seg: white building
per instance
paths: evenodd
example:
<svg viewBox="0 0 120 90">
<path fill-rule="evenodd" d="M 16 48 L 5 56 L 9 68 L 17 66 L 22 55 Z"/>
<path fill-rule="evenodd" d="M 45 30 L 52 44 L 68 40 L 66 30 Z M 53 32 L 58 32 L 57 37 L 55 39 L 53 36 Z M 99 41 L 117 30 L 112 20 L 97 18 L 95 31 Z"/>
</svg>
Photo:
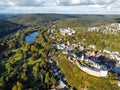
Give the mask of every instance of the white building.
<svg viewBox="0 0 120 90">
<path fill-rule="evenodd" d="M 88 48 L 91 48 L 96 49 L 96 46 L 94 45 L 89 45 Z"/>
<path fill-rule="evenodd" d="M 66 45 L 64 44 L 53 44 L 51 45 L 57 49 L 61 49 L 62 50 L 66 48 Z"/>
<path fill-rule="evenodd" d="M 60 33 L 63 35 L 67 35 L 65 34 L 70 35 L 71 35 L 77 32 L 75 32 L 75 31 L 69 28 L 68 29 L 64 28 L 60 28 Z"/>
<path fill-rule="evenodd" d="M 103 50 L 104 53 L 110 54 L 112 52 L 108 50 Z"/>
<path fill-rule="evenodd" d="M 108 71 L 106 70 L 102 70 L 100 71 L 101 75 L 99 76 L 103 77 L 106 77 L 108 73 Z"/>
<path fill-rule="evenodd" d="M 77 60 L 76 63 L 80 69 L 87 73 L 87 74 L 92 75 L 98 77 L 106 77 L 108 73 L 108 71 L 107 70 L 103 70 L 99 69 L 98 71 L 90 68 L 88 67 L 82 66 Z"/>
<path fill-rule="evenodd" d="M 118 81 L 118 85 L 120 88 L 120 81 Z"/>
</svg>

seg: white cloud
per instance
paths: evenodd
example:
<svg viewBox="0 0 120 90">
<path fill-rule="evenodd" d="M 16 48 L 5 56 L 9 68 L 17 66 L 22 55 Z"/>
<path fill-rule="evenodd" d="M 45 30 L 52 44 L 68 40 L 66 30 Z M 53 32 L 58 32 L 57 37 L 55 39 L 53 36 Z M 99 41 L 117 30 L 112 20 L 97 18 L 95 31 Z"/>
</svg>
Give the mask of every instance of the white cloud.
<svg viewBox="0 0 120 90">
<path fill-rule="evenodd" d="M 89 8 L 103 8 L 107 5 L 102 5 L 97 4 L 93 5 L 88 5 Z"/>
<path fill-rule="evenodd" d="M 62 5 L 91 5 L 100 4 L 98 5 L 110 4 L 116 1 L 117 0 L 57 0 L 57 4 Z"/>
<path fill-rule="evenodd" d="M 109 10 L 112 8 L 112 5 L 110 5 L 105 8 Z"/>
<path fill-rule="evenodd" d="M 120 8 L 120 0 L 116 0 L 116 2 L 111 4 L 112 7 L 115 8 Z"/>
<path fill-rule="evenodd" d="M 95 6 L 99 8 L 89 8 L 89 7 L 85 5 L 80 5 L 82 6 L 53 6 L 45 7 L 47 6 L 41 7 L 27 6 L 12 6 L 8 8 L 1 10 L 0 13 L 4 13 L 8 12 L 15 13 L 55 13 L 70 14 L 120 14 L 120 13 L 119 9 L 114 8 L 110 9 L 108 9 L 97 6 Z"/>
<path fill-rule="evenodd" d="M 0 6 L 7 6 L 8 4 L 7 0 L 1 0 L 0 2 Z"/>
<path fill-rule="evenodd" d="M 112 8 L 118 10 L 120 9 L 120 0 L 116 0 L 115 2 L 105 6 L 105 7 L 107 10 L 111 10 Z"/>
<path fill-rule="evenodd" d="M 37 6 L 41 5 L 44 1 L 45 0 L 0 0 L 0 6 Z"/>
<path fill-rule="evenodd" d="M 120 0 L 0 0 L 0 13 L 9 13 L 7 12 L 14 13 L 58 13 L 75 14 L 92 14 L 99 13 L 97 14 L 106 13 L 104 14 L 114 13 L 112 14 L 119 13 L 120 15 Z"/>
</svg>

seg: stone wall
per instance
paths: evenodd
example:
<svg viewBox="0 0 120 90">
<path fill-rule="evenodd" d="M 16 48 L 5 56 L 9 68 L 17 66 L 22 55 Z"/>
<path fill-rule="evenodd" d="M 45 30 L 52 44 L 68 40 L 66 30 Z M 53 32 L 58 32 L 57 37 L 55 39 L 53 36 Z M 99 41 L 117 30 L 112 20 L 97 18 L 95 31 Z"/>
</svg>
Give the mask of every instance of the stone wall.
<svg viewBox="0 0 120 90">
<path fill-rule="evenodd" d="M 80 61 L 76 61 L 77 66 L 82 70 L 90 75 L 98 77 L 106 77 L 108 72 L 108 71 L 99 70 L 95 70 L 88 67 L 83 66 L 78 62 Z"/>
</svg>

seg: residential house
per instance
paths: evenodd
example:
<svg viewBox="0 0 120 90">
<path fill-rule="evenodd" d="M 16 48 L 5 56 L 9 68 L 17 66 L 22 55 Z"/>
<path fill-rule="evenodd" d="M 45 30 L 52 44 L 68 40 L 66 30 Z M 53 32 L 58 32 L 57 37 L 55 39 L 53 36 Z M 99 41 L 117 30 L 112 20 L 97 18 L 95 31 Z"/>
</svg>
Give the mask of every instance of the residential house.
<svg viewBox="0 0 120 90">
<path fill-rule="evenodd" d="M 65 36 L 66 35 L 71 35 L 77 32 L 75 32 L 75 31 L 69 28 L 68 29 L 64 28 L 60 28 L 60 33 Z"/>
</svg>

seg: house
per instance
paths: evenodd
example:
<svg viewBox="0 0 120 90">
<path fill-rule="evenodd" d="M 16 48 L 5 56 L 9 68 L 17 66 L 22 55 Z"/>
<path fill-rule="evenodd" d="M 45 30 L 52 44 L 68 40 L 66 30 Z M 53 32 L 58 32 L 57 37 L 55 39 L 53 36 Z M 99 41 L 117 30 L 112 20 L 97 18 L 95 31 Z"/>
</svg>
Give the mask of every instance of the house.
<svg viewBox="0 0 120 90">
<path fill-rule="evenodd" d="M 68 58 L 69 61 L 72 62 L 77 59 L 77 58 L 76 54 L 72 53 Z"/>
<path fill-rule="evenodd" d="M 75 33 L 75 31 L 69 28 L 68 29 L 64 28 L 60 28 L 60 33 L 65 36 L 67 33 L 67 35 L 71 35 Z"/>
<path fill-rule="evenodd" d="M 119 52 L 112 52 L 112 54 L 118 54 L 119 56 Z"/>
<path fill-rule="evenodd" d="M 101 50 L 99 51 L 97 51 L 95 56 L 98 57 L 100 57 L 102 54 Z"/>
<path fill-rule="evenodd" d="M 108 50 L 103 50 L 103 54 L 104 53 L 110 54 L 112 52 Z"/>
<path fill-rule="evenodd" d="M 110 55 L 112 59 L 115 59 L 119 61 L 120 64 L 120 57 L 119 52 L 112 52 Z"/>
<path fill-rule="evenodd" d="M 106 70 L 100 70 L 101 76 L 102 77 L 106 77 L 108 73 L 108 71 Z"/>
<path fill-rule="evenodd" d="M 118 24 L 118 30 L 120 30 L 120 24 Z"/>
<path fill-rule="evenodd" d="M 52 44 L 52 46 L 59 50 L 60 48 L 62 50 L 66 48 L 66 45 L 64 44 Z"/>
<path fill-rule="evenodd" d="M 92 32 L 93 31 L 97 31 L 97 32 L 101 29 L 98 27 L 88 27 L 88 31 Z"/>
<path fill-rule="evenodd" d="M 70 46 L 70 42 L 68 41 L 67 40 L 67 45 Z"/>
<path fill-rule="evenodd" d="M 93 67 L 97 69 L 101 69 L 101 66 L 97 63 L 94 61 L 89 59 L 88 61 L 91 67 Z"/>
<path fill-rule="evenodd" d="M 68 51 L 66 50 L 62 52 L 64 53 L 62 54 L 68 54 Z"/>
<path fill-rule="evenodd" d="M 98 77 L 106 77 L 108 72 L 107 70 L 98 69 L 94 69 L 89 67 L 82 66 L 79 62 L 80 61 L 76 61 L 77 66 L 82 70 L 90 75 L 92 75 Z"/>
<path fill-rule="evenodd" d="M 91 48 L 96 49 L 95 45 L 89 45 L 88 48 Z"/>
<path fill-rule="evenodd" d="M 70 54 L 75 58 L 77 58 L 77 55 L 74 53 Z"/>
<path fill-rule="evenodd" d="M 84 46 L 80 44 L 79 43 L 78 47 L 80 50 L 84 50 Z"/>
<path fill-rule="evenodd" d="M 118 85 L 120 88 L 120 81 L 118 81 Z"/>
<path fill-rule="evenodd" d="M 117 59 L 115 60 L 118 60 L 120 64 L 120 56 L 117 55 L 113 56 Z"/>
<path fill-rule="evenodd" d="M 78 47 L 78 44 L 71 44 L 73 45 L 71 46 Z"/>
<path fill-rule="evenodd" d="M 91 56 L 95 56 L 96 55 L 94 51 L 90 52 L 92 51 L 88 51 L 84 54 L 89 57 Z"/>
<path fill-rule="evenodd" d="M 117 33 L 120 29 L 120 24 L 118 23 L 113 23 L 109 24 L 100 26 L 95 27 L 97 26 L 89 27 L 88 26 L 88 31 L 91 32 L 95 31 L 96 32 L 101 32 L 105 34 L 109 34 L 109 32 L 114 34 L 118 34 Z"/>
<path fill-rule="evenodd" d="M 64 35 L 70 33 L 70 30 L 63 28 L 61 28 L 60 31 L 61 34 Z"/>
<path fill-rule="evenodd" d="M 71 56 L 69 56 L 68 59 L 70 62 L 73 62 L 73 57 Z"/>
<path fill-rule="evenodd" d="M 84 60 L 84 55 L 82 53 L 81 60 Z"/>
</svg>

